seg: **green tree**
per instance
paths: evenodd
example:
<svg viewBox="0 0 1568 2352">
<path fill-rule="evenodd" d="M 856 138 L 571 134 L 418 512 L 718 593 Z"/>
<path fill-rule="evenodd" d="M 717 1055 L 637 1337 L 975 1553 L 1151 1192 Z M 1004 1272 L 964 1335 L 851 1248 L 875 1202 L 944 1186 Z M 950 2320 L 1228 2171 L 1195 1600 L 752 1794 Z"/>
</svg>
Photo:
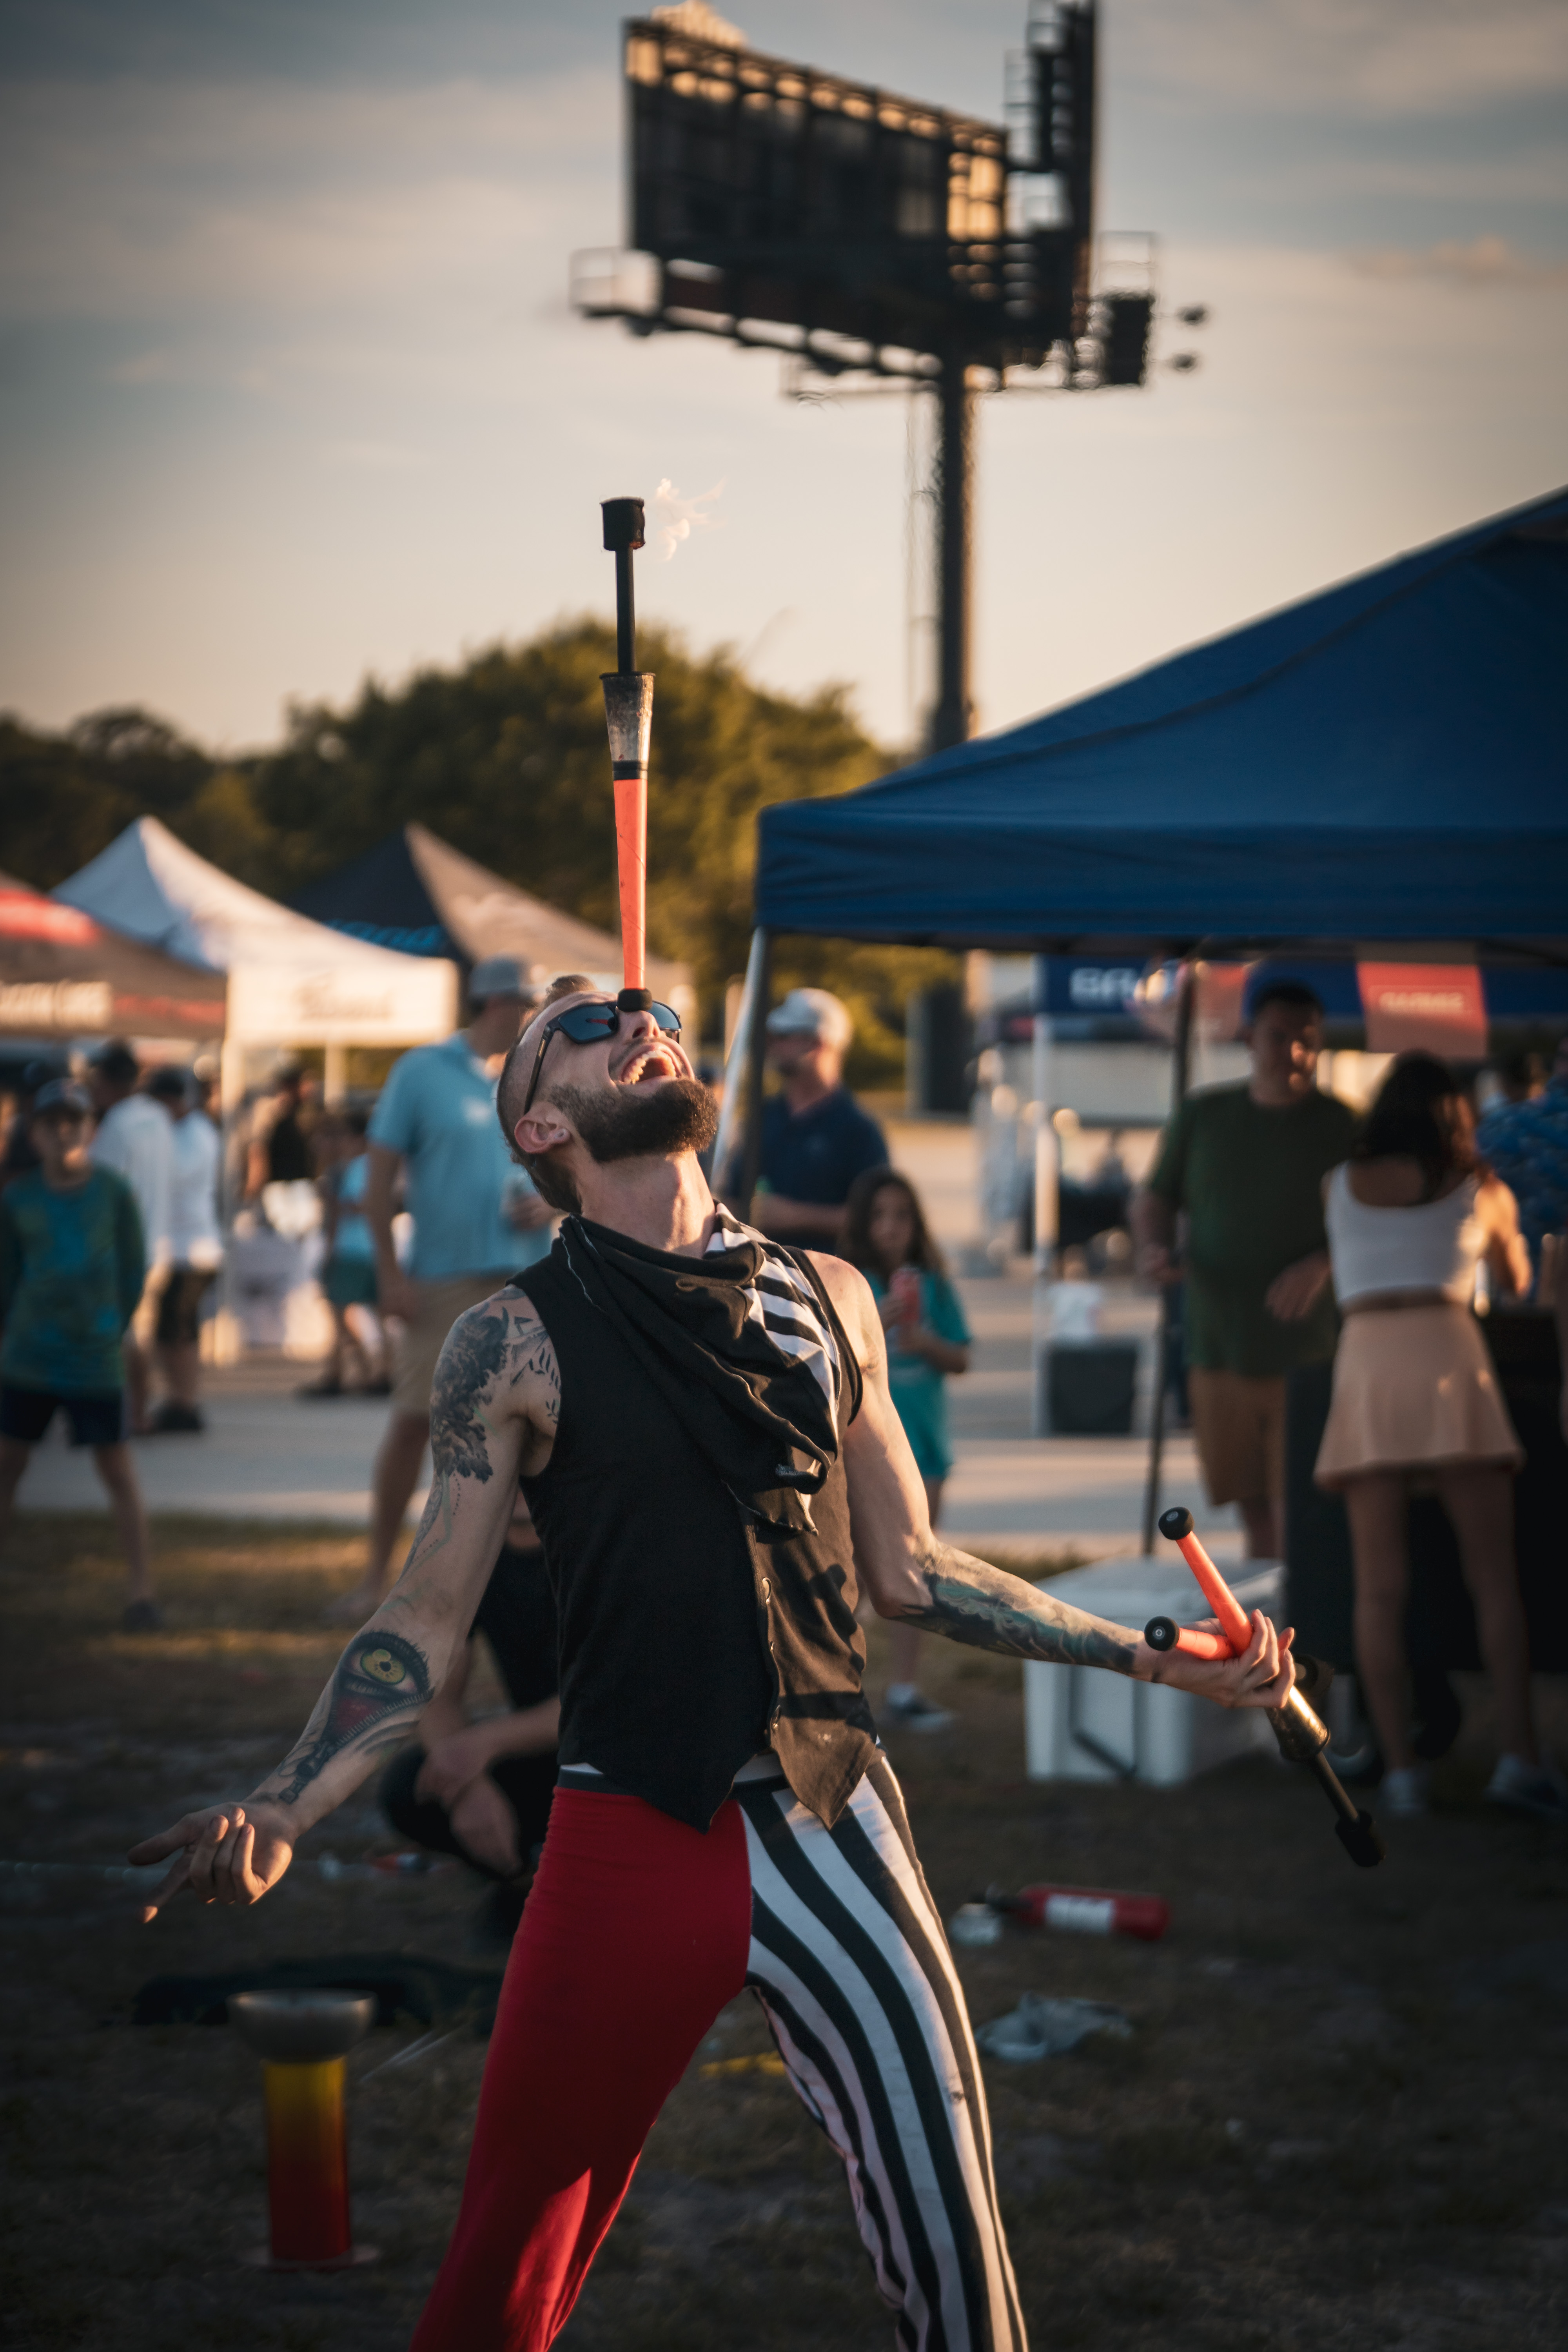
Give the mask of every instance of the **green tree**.
<svg viewBox="0 0 1568 2352">
<path fill-rule="evenodd" d="M 58 736 L 30 730 L 14 717 L 0 714 L 0 868 L 40 889 L 50 889 L 102 851 L 137 816 L 154 814 L 180 831 L 184 814 L 214 772 L 211 759 L 163 721 L 136 708 L 121 708 L 92 713 Z"/>
<path fill-rule="evenodd" d="M 610 626 L 589 618 L 562 623 L 523 646 L 488 647 L 457 669 L 425 668 L 394 689 L 371 679 L 349 707 L 299 706 L 277 751 L 221 765 L 145 711 L 103 711 L 53 737 L 0 718 L 0 866 L 46 889 L 63 880 L 142 814 L 156 814 L 193 848 L 240 879 L 283 900 L 415 819 L 463 852 L 549 902 L 612 931 L 617 927 L 612 791 L 599 678 L 616 659 Z M 657 675 L 649 824 L 649 944 L 694 966 L 708 1037 L 717 1036 L 727 981 L 743 970 L 750 940 L 757 814 L 771 802 L 850 792 L 891 764 L 856 720 L 846 688 L 832 685 L 802 698 L 767 692 L 746 678 L 728 647 L 697 656 L 674 634 L 645 630 L 641 658 Z M 900 1083 L 905 1006 L 913 990 L 955 972 L 953 959 L 932 953 L 787 939 L 777 945 L 775 983 L 829 985 L 847 999 L 858 1024 L 851 1077 L 861 1086 Z"/>
</svg>

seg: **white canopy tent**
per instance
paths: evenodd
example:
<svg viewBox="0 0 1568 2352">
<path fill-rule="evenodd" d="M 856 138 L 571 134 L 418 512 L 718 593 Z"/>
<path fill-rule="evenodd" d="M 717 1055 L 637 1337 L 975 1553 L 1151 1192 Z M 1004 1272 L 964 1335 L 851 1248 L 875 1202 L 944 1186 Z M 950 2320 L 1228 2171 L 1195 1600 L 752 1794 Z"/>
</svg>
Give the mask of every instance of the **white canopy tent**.
<svg viewBox="0 0 1568 2352">
<path fill-rule="evenodd" d="M 341 1099 L 348 1046 L 404 1046 L 442 1039 L 458 1024 L 458 969 L 451 961 L 403 953 L 351 938 L 287 908 L 237 881 L 185 846 L 154 817 L 141 817 L 53 893 L 55 898 L 143 944 L 227 975 L 227 1016 L 222 1052 L 221 1090 L 226 1130 L 246 1091 L 247 1055 L 261 1049 L 325 1048 L 325 1098 Z M 226 1284 L 237 1271 L 237 1253 L 290 1250 L 300 1277 L 290 1286 L 295 1298 L 305 1297 L 304 1263 L 297 1245 L 266 1230 L 233 1234 L 225 1258 Z M 216 1360 L 232 1360 L 244 1343 L 227 1289 L 213 1329 Z M 320 1334 L 312 1334 L 306 1352 L 319 1352 Z"/>
<path fill-rule="evenodd" d="M 458 1017 L 457 968 L 449 961 L 405 954 L 355 940 L 289 909 L 223 873 L 176 839 L 156 818 L 142 816 L 52 895 L 136 940 L 229 976 L 226 1052 L 254 1045 L 283 1047 L 412 1045 L 450 1034 Z"/>
</svg>

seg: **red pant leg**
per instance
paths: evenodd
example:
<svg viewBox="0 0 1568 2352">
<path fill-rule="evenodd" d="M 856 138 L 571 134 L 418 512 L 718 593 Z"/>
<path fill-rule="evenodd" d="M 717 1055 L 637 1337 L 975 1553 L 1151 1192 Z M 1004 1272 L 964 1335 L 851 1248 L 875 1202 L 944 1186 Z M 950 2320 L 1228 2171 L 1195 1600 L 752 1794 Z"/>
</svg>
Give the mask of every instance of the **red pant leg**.
<svg viewBox="0 0 1568 2352">
<path fill-rule="evenodd" d="M 743 1988 L 750 1937 L 750 1881 L 740 1809 L 728 1801 L 705 1836 L 632 1797 L 561 1790 L 556 1794 L 541 1865 L 510 1955 L 480 2094 L 473 2146 L 458 2223 L 410 2352 L 544 2352 L 563 2325 L 626 2189 L 648 2130 L 720 2008 Z"/>
</svg>

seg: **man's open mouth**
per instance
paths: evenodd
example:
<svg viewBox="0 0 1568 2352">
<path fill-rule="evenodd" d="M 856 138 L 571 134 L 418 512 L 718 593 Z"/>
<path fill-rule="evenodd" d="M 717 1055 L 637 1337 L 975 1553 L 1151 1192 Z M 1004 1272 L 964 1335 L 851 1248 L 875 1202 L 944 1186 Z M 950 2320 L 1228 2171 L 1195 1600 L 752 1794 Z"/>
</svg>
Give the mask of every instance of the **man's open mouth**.
<svg viewBox="0 0 1568 2352">
<path fill-rule="evenodd" d="M 615 1081 L 619 1085 L 632 1086 L 681 1076 L 683 1073 L 667 1047 L 657 1043 L 627 1062 Z"/>
</svg>

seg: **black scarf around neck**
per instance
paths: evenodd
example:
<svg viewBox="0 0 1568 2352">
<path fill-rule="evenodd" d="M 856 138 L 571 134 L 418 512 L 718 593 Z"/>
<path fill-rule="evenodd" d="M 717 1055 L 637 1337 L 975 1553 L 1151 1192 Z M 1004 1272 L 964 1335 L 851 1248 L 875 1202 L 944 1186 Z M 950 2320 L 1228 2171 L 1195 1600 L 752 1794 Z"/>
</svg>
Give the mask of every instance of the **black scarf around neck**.
<svg viewBox="0 0 1568 2352">
<path fill-rule="evenodd" d="M 750 1235 L 696 1258 L 652 1249 L 610 1229 L 571 1215 L 560 1231 L 567 1264 L 594 1306 L 605 1314 L 653 1379 L 691 1438 L 745 1511 L 765 1523 L 792 1531 L 812 1528 L 811 1501 L 839 1452 L 835 1412 L 822 1382 L 802 1355 L 793 1354 L 770 1336 L 757 1309 L 763 1286 L 773 1290 L 785 1323 L 814 1319 L 836 1353 L 826 1308 L 806 1273 L 790 1257 L 785 1297 L 781 1257 Z"/>
</svg>

